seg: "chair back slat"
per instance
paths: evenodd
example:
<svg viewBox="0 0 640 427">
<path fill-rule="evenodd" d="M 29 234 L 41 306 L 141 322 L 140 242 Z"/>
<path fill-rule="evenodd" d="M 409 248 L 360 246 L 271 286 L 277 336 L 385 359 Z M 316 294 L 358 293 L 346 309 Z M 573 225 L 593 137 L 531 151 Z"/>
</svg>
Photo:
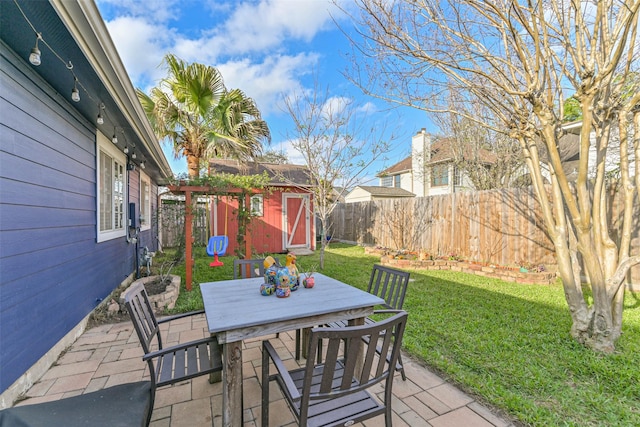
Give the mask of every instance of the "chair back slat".
<svg viewBox="0 0 640 427">
<path fill-rule="evenodd" d="M 371 375 L 372 368 L 375 362 L 376 346 L 368 345 L 366 346 L 363 367 L 359 380 L 360 383 L 365 383 L 370 379 Z M 376 340 L 376 342 L 379 337 L 379 333 L 371 336 L 371 340 Z M 376 371 L 376 375 L 380 375 L 380 371 Z"/>
<path fill-rule="evenodd" d="M 375 341 L 372 340 L 369 344 L 370 349 L 372 346 L 376 351 L 378 344 L 380 347 L 379 354 L 385 355 L 389 354 L 389 350 L 392 343 L 393 333 L 385 333 L 380 337 L 379 335 Z M 382 375 L 389 366 L 386 361 L 381 356 L 378 361 L 378 367 L 375 375 L 378 376 Z M 392 373 L 395 368 L 395 361 L 391 367 Z M 382 345 L 379 344 L 379 339 L 382 339 Z"/>
<path fill-rule="evenodd" d="M 361 377 L 361 373 L 356 373 L 357 363 L 361 358 L 362 343 L 359 337 L 352 337 L 346 341 L 345 350 L 344 372 L 341 385 L 339 390 L 346 390 L 351 387 L 352 379 L 355 378 Z"/>
<path fill-rule="evenodd" d="M 234 279 L 243 278 L 241 279 L 256 277 L 262 277 L 264 274 L 264 259 L 250 259 L 246 260 L 234 259 L 234 274 Z"/>
<path fill-rule="evenodd" d="M 405 271 L 400 270 L 375 264 L 372 270 L 368 287 L 368 292 L 385 299 L 385 308 L 392 309 L 402 309 L 409 279 L 410 273 Z"/>
<path fill-rule="evenodd" d="M 333 384 L 336 366 L 337 364 L 341 341 L 339 338 L 330 338 L 328 341 L 327 350 L 325 360 L 325 367 L 322 373 L 322 379 L 320 383 L 319 392 L 322 393 L 330 393 L 334 386 Z M 308 363 L 307 366 L 308 372 L 312 372 L 315 367 L 313 363 Z M 309 380 L 309 388 L 312 381 L 311 374 L 304 377 Z M 312 355 L 317 353 L 308 353 Z"/>
</svg>

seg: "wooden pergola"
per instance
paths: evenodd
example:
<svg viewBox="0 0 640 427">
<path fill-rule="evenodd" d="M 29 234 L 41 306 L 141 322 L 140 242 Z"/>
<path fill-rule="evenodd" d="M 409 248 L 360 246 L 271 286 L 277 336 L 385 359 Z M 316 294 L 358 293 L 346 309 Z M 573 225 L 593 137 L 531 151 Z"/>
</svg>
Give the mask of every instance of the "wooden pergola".
<svg viewBox="0 0 640 427">
<path fill-rule="evenodd" d="M 203 185 L 166 185 L 170 192 L 174 194 L 184 194 L 185 198 L 185 271 L 186 289 L 191 292 L 192 286 L 192 271 L 194 262 L 192 249 L 193 241 L 193 217 L 192 204 L 193 194 L 212 196 L 215 195 L 236 195 L 244 193 L 239 189 L 226 189 L 221 191 L 219 188 Z M 251 258 L 251 236 L 248 232 L 245 236 L 245 259 Z M 245 193 L 245 206 L 250 206 L 250 193 Z"/>
</svg>

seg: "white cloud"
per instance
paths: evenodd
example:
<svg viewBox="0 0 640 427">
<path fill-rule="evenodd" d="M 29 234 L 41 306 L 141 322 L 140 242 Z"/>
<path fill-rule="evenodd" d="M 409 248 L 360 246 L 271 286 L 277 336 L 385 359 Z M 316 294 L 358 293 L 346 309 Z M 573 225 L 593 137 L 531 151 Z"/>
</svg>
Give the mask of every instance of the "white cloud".
<svg viewBox="0 0 640 427">
<path fill-rule="evenodd" d="M 184 2 L 180 0 L 154 0 L 150 1 L 130 0 L 96 0 L 101 11 L 107 8 L 114 10 L 116 14 L 132 17 L 144 17 L 147 21 L 154 22 L 166 22 L 176 17 L 180 12 L 180 4 Z"/>
<path fill-rule="evenodd" d="M 317 33 L 332 25 L 329 10 L 333 6 L 327 1 L 309 0 L 305 1 L 283 0 L 264 0 L 255 5 L 247 2 L 240 4 L 231 16 L 219 30 L 219 35 L 226 38 L 227 42 L 226 46 L 230 54 L 239 54 L 251 52 L 261 52 L 265 49 L 278 47 L 286 40 L 301 40 L 307 42 L 311 41 Z"/>
<path fill-rule="evenodd" d="M 378 112 L 378 108 L 377 107 L 374 103 L 371 102 L 367 102 L 357 108 L 357 111 L 368 115 L 371 114 Z"/>
<path fill-rule="evenodd" d="M 274 143 L 268 148 L 274 151 L 283 153 L 287 156 L 289 164 L 304 165 L 306 164 L 305 160 L 301 153 L 296 149 L 294 148 L 291 140 L 285 140 L 278 143 Z"/>
<path fill-rule="evenodd" d="M 318 60 L 318 55 L 302 53 L 294 56 L 288 56 L 284 55 L 266 58 L 263 63 L 254 63 L 248 58 L 217 65 L 225 80 L 225 85 L 229 88 L 241 88 L 247 95 L 255 100 L 263 115 L 280 112 L 279 102 L 282 94 L 301 89 L 300 77 L 308 73 L 315 65 Z"/>
<path fill-rule="evenodd" d="M 159 25 L 153 25 L 141 19 L 126 16 L 117 18 L 107 23 L 107 27 L 126 69 L 135 85 L 155 85 L 155 81 L 164 76 L 164 71 L 159 66 L 165 53 L 164 47 L 176 36 L 164 27 Z"/>
<path fill-rule="evenodd" d="M 134 84 L 147 90 L 156 85 L 158 80 L 167 72 L 159 67 L 165 54 L 170 52 L 188 62 L 199 62 L 217 67 L 223 74 L 227 87 L 241 89 L 256 101 L 263 114 L 281 111 L 277 105 L 282 94 L 302 88 L 301 79 L 317 66 L 320 56 L 306 43 L 313 39 L 318 32 L 333 24 L 328 11 L 332 6 L 330 2 L 322 0 L 263 0 L 259 2 L 229 3 L 196 3 L 204 15 L 213 14 L 212 20 L 204 20 L 208 28 L 189 27 L 188 17 L 178 16 L 182 7 L 186 8 L 195 3 L 167 0 L 142 3 L 134 0 L 100 0 L 100 6 L 114 16 L 107 24 L 115 44 Z M 203 19 L 192 20 L 194 25 L 202 25 Z M 296 44 L 296 40 L 301 40 L 305 43 Z M 149 6 L 148 12 L 143 5 Z"/>
<path fill-rule="evenodd" d="M 353 103 L 353 100 L 349 98 L 341 96 L 335 96 L 327 99 L 325 103 L 322 107 L 322 111 L 325 116 L 334 118 L 340 116 L 347 107 Z"/>
</svg>

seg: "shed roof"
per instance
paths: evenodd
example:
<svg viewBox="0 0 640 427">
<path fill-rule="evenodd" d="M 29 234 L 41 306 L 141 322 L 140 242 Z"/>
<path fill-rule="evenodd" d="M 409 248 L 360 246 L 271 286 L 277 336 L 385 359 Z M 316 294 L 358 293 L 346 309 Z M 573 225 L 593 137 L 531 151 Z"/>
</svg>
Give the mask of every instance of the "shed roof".
<svg viewBox="0 0 640 427">
<path fill-rule="evenodd" d="M 228 159 L 213 159 L 209 161 L 211 173 L 225 173 L 237 175 L 258 175 L 266 172 L 270 179 L 270 184 L 278 186 L 304 186 L 308 187 L 312 185 L 306 166 L 302 165 L 249 162 L 242 162 L 238 160 Z"/>
</svg>

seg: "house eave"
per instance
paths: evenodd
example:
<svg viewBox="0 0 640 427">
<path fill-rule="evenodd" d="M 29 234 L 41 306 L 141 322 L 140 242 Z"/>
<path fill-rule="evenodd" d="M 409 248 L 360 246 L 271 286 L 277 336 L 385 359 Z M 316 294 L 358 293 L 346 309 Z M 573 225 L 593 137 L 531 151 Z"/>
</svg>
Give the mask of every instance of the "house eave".
<svg viewBox="0 0 640 427">
<path fill-rule="evenodd" d="M 56 11 L 110 95 L 124 116 L 131 129 L 143 144 L 150 155 L 152 161 L 157 165 L 163 177 L 167 178 L 174 175 L 138 99 L 134 88 L 97 7 L 94 2 L 59 0 L 50 0 L 51 5 Z"/>
</svg>

